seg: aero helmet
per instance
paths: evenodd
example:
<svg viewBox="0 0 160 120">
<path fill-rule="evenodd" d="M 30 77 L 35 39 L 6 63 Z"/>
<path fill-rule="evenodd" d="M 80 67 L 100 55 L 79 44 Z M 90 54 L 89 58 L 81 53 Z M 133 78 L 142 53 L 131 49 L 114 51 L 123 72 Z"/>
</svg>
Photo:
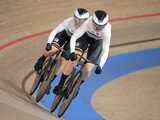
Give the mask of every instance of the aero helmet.
<svg viewBox="0 0 160 120">
<path fill-rule="evenodd" d="M 86 9 L 82 8 L 78 8 L 75 12 L 74 14 L 77 18 L 82 19 L 87 19 L 89 17 L 89 13 Z"/>
<path fill-rule="evenodd" d="M 93 21 L 98 25 L 102 26 L 108 23 L 109 18 L 108 14 L 104 11 L 100 10 L 98 10 L 94 12 L 92 18 L 93 16 Z"/>
</svg>

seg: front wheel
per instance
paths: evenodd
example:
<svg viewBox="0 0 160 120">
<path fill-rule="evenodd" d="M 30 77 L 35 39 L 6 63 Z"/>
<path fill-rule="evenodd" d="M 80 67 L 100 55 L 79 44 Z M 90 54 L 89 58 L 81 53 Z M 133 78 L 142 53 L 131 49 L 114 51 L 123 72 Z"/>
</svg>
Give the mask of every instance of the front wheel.
<svg viewBox="0 0 160 120">
<path fill-rule="evenodd" d="M 80 71 L 78 72 L 77 73 L 74 78 L 74 82 L 75 81 L 73 85 L 72 84 L 72 89 L 70 94 L 69 95 L 67 99 L 64 98 L 59 111 L 58 113 L 58 117 L 61 117 L 65 112 L 71 103 L 73 99 L 76 95 L 79 89 L 81 80 L 82 72 Z"/>
<path fill-rule="evenodd" d="M 56 111 L 55 110 L 58 106 L 63 97 L 61 96 L 63 95 L 56 95 L 52 104 L 51 109 L 50 111 L 52 112 Z"/>
<path fill-rule="evenodd" d="M 56 108 L 57 108 L 63 97 L 63 93 L 59 95 L 56 95 L 52 104 L 51 109 L 51 110 L 49 111 L 54 112 Z M 74 68 L 71 73 L 65 81 L 65 83 L 62 89 L 63 92 L 65 90 L 68 83 L 68 82 L 75 73 L 76 69 Z"/>
<path fill-rule="evenodd" d="M 30 90 L 30 93 L 28 94 L 32 95 L 33 95 L 33 94 L 37 88 L 41 81 L 43 81 L 43 75 L 48 66 L 48 63 L 49 65 L 51 61 L 51 57 L 48 57 L 44 63 L 42 69 L 38 72 L 36 72 L 36 77 L 34 81 Z"/>
<path fill-rule="evenodd" d="M 30 90 L 30 91 L 29 95 L 33 95 L 33 94 L 37 88 L 40 83 L 41 79 L 41 78 L 37 73 L 36 76 L 35 81 L 34 81 Z"/>
<path fill-rule="evenodd" d="M 49 69 L 50 67 L 49 65 L 49 68 L 48 67 L 44 75 L 43 76 L 44 79 L 38 91 L 36 98 L 36 102 L 39 102 L 41 100 L 45 93 L 52 81 L 53 77 L 54 74 L 56 69 L 57 65 L 55 61 L 52 62 L 54 62 L 51 68 L 52 69 Z"/>
</svg>

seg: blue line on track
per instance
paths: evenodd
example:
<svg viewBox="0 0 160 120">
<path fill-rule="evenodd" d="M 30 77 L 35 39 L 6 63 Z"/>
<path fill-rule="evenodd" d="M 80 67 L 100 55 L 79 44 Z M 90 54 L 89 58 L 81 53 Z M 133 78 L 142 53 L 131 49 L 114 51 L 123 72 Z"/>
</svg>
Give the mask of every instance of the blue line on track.
<svg viewBox="0 0 160 120">
<path fill-rule="evenodd" d="M 91 98 L 95 91 L 102 86 L 110 81 L 130 73 L 149 68 L 151 67 L 160 66 L 160 48 L 153 48 L 155 49 L 151 49 L 140 51 L 128 53 L 116 55 L 114 56 L 110 56 L 104 66 L 102 74 L 98 75 L 95 74 L 93 69 L 92 74 L 88 80 L 81 86 L 80 91 L 77 97 L 77 98 L 74 99 L 66 112 L 63 116 L 64 119 L 69 120 L 104 120 L 104 118 L 97 113 L 93 108 L 91 104 Z M 44 106 L 48 109 L 50 110 L 50 108 L 52 104 L 54 96 L 52 92 L 51 91 L 50 95 L 45 95 L 41 101 Z M 61 75 L 60 74 L 52 84 L 52 89 L 57 85 Z M 58 112 L 59 106 L 55 112 L 57 114 Z"/>
</svg>

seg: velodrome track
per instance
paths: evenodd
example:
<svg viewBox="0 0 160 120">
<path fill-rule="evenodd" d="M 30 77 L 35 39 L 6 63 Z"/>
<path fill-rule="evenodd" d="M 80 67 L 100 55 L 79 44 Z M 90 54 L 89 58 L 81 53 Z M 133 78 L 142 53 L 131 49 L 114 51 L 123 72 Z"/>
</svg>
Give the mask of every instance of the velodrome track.
<svg viewBox="0 0 160 120">
<path fill-rule="evenodd" d="M 101 75 L 95 75 L 93 71 L 91 78 L 87 80 L 85 84 L 81 88 L 81 90 L 78 96 L 73 102 L 68 110 L 63 117 L 68 120 L 99 120 L 103 119 L 114 120 L 160 120 L 159 110 L 160 112 L 160 94 L 159 90 L 160 86 L 160 66 L 160 20 L 159 1 L 155 0 L 149 1 L 150 0 L 134 1 L 129 0 L 119 1 L 114 0 L 110 1 L 101 0 L 97 1 L 93 0 L 79 1 L 50 0 L 46 1 L 38 0 L 40 1 L 30 0 L 26 1 L 14 0 L 0 0 L 0 7 L 0 53 L 0 116 L 2 120 L 29 120 L 54 120 L 59 119 L 53 114 L 49 113 L 47 109 L 49 108 L 52 101 L 53 94 L 44 97 L 40 104 L 34 101 L 35 94 L 32 98 L 27 94 L 34 79 L 33 66 L 37 59 L 42 53 L 46 43 L 49 31 L 66 18 L 71 16 L 76 8 L 83 7 L 87 9 L 92 14 L 95 9 L 103 9 L 108 11 L 112 27 L 112 33 L 111 46 L 108 60 Z M 54 86 L 58 81 L 58 77 L 55 82 Z"/>
</svg>

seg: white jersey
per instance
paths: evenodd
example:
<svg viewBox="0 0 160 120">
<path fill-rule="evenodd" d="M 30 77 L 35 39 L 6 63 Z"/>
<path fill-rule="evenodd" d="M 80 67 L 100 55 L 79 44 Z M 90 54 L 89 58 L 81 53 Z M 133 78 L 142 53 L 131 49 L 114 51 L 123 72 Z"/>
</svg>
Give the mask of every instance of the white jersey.
<svg viewBox="0 0 160 120">
<path fill-rule="evenodd" d="M 100 63 L 101 68 L 102 68 L 106 61 L 108 57 L 109 49 L 110 42 L 111 36 L 111 24 L 108 22 L 106 26 L 103 29 L 103 30 L 98 33 L 97 34 L 93 28 L 92 20 L 92 16 L 88 18 L 85 22 L 74 34 L 71 38 L 70 43 L 71 52 L 74 52 L 75 50 L 76 40 L 79 38 L 86 32 L 88 35 L 89 36 L 95 39 L 96 40 L 104 39 L 103 40 L 103 44 Z"/>
<path fill-rule="evenodd" d="M 52 31 L 49 36 L 48 41 L 48 43 L 52 43 L 53 39 L 55 38 L 56 34 L 64 30 L 65 30 L 68 36 L 72 36 L 76 30 L 74 22 L 74 18 L 72 17 L 69 18 L 65 20 L 54 29 Z"/>
</svg>

